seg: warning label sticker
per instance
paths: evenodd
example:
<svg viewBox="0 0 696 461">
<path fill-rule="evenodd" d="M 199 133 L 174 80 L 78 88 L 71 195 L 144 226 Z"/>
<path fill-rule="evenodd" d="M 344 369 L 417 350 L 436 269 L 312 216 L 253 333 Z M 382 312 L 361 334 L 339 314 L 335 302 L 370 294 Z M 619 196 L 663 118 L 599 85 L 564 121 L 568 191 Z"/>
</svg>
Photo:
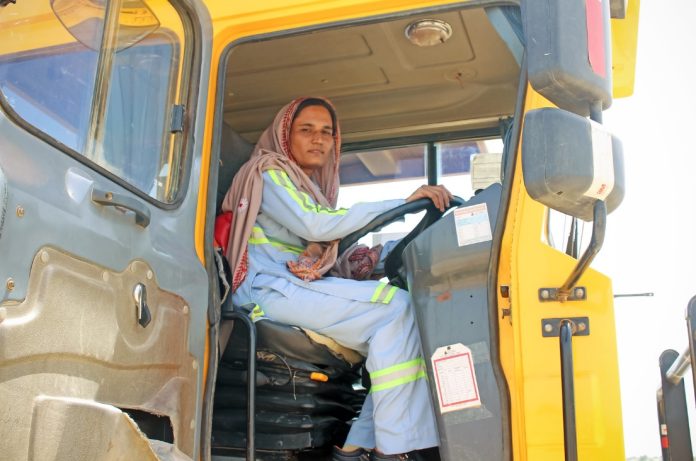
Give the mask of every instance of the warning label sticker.
<svg viewBox="0 0 696 461">
<path fill-rule="evenodd" d="M 475 372 L 471 350 L 460 342 L 451 345 L 438 348 L 434 353 L 431 358 L 440 411 L 442 413 L 468 408 L 479 407 L 481 403 Z"/>
<path fill-rule="evenodd" d="M 456 230 L 458 243 L 459 247 L 492 240 L 492 233 L 486 203 L 459 208 L 454 211 L 454 219 Z"/>
</svg>

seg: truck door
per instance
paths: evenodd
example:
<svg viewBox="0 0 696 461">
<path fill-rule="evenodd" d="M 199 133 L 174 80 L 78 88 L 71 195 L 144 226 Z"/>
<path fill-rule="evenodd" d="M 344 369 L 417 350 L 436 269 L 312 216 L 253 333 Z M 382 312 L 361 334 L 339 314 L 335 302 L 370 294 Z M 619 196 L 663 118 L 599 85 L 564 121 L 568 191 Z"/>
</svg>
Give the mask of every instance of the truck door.
<svg viewBox="0 0 696 461">
<path fill-rule="evenodd" d="M 152 459 L 154 452 L 170 450 L 197 459 L 204 363 L 208 298 L 208 276 L 193 243 L 198 196 L 197 159 L 191 112 L 197 92 L 190 85 L 200 66 L 194 58 L 194 14 L 172 0 L 87 2 L 56 0 L 43 2 L 20 2 L 0 8 L 0 281 L 0 438 L 3 442 L 3 459 Z"/>
</svg>

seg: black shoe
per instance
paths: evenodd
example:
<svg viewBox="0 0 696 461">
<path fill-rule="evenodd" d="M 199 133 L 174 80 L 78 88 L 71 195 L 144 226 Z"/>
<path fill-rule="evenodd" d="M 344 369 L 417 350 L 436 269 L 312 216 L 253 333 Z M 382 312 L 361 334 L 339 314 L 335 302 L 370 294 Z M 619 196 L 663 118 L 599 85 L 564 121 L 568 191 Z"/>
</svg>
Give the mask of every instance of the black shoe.
<svg viewBox="0 0 696 461">
<path fill-rule="evenodd" d="M 374 451 L 371 454 L 370 460 L 375 461 L 440 461 L 439 451 L 437 447 L 431 448 L 400 454 L 396 454 L 388 455 Z"/>
<path fill-rule="evenodd" d="M 370 461 L 370 453 L 367 451 L 361 448 L 351 451 L 346 451 L 342 450 L 335 446 L 333 446 L 331 461 Z"/>
<path fill-rule="evenodd" d="M 373 461 L 399 461 L 410 460 L 414 459 L 410 453 L 396 454 L 392 454 L 390 455 L 379 453 L 376 450 L 371 453 L 370 460 Z"/>
</svg>

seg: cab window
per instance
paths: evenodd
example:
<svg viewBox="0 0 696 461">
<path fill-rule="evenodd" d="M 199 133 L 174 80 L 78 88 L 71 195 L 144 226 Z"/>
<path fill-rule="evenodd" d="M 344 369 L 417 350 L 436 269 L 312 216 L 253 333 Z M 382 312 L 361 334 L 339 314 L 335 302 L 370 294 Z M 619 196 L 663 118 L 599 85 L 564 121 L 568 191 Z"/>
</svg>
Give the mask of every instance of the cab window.
<svg viewBox="0 0 696 461">
<path fill-rule="evenodd" d="M 183 161 L 177 136 L 180 127 L 172 126 L 172 116 L 182 98 L 183 22 L 172 6 L 165 2 L 141 3 L 131 17 L 120 11 L 118 21 L 105 20 L 110 13 L 104 9 L 80 10 L 79 1 L 69 9 L 70 0 L 52 2 L 53 6 L 28 2 L 13 6 L 4 20 L 11 22 L 13 34 L 9 51 L 0 56 L 0 102 L 22 123 L 30 125 L 46 139 L 96 169 L 119 178 L 139 193 L 167 203 L 175 202 L 179 188 L 179 173 Z"/>
<path fill-rule="evenodd" d="M 436 169 L 434 176 L 437 183 L 445 185 L 453 194 L 465 199 L 470 198 L 481 186 L 481 179 L 488 180 L 483 187 L 493 182 L 501 182 L 499 159 L 495 168 L 488 167 L 487 178 L 472 178 L 472 167 L 478 156 L 502 154 L 503 148 L 503 140 L 498 137 L 486 139 L 463 139 L 444 142 L 420 143 L 411 145 L 378 149 L 350 151 L 341 155 L 340 174 L 340 191 L 338 205 L 342 207 L 349 207 L 356 203 L 374 201 L 376 197 L 387 199 L 406 197 L 419 186 L 428 182 L 428 167 L 427 154 L 429 149 L 434 148 L 436 160 L 433 165 Z M 364 237 L 360 242 L 372 245 L 403 237 L 422 217 L 422 213 L 406 215 L 403 222 L 397 222 L 384 227 L 380 232 Z"/>
</svg>

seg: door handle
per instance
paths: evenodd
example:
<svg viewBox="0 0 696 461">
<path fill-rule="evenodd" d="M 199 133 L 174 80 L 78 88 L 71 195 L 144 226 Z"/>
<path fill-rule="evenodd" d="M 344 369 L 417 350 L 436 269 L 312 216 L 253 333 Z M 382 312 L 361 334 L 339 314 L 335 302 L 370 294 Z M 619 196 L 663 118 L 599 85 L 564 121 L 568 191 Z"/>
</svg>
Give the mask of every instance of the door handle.
<svg viewBox="0 0 696 461">
<path fill-rule="evenodd" d="M 92 188 L 91 200 L 95 203 L 104 206 L 110 206 L 125 209 L 133 212 L 135 216 L 135 223 L 145 229 L 149 224 L 151 219 L 150 211 L 148 207 L 139 201 L 128 196 L 98 189 L 96 188 Z"/>
<path fill-rule="evenodd" d="M 151 315 L 150 310 L 147 304 L 147 296 L 145 284 L 139 283 L 134 287 L 133 295 L 136 305 L 137 322 L 144 328 L 150 323 L 152 319 Z"/>
</svg>

